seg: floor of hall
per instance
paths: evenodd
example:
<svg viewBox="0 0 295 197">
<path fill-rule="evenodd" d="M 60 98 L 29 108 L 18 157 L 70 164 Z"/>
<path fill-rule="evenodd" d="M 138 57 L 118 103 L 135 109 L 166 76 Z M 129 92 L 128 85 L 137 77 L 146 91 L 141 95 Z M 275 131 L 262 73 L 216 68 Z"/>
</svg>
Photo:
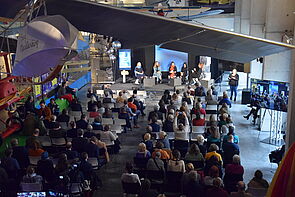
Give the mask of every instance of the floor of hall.
<svg viewBox="0 0 295 197">
<path fill-rule="evenodd" d="M 250 121 L 242 117 L 249 112 L 249 108 L 245 105 L 240 105 L 241 97 L 241 93 L 239 90 L 237 101 L 233 105 L 230 111 L 236 129 L 236 133 L 240 139 L 240 144 L 239 142 L 240 149 L 241 163 L 245 168 L 244 179 L 245 183 L 248 183 L 253 176 L 254 172 L 259 168 L 264 174 L 264 178 L 270 182 L 278 165 L 269 163 L 268 154 L 277 147 L 275 146 L 259 142 L 269 136 L 269 132 L 261 132 L 258 139 L 259 130 Z M 120 134 L 119 138 L 121 142 L 121 149 L 119 154 L 113 155 L 111 157 L 111 162 L 100 169 L 99 173 L 103 183 L 103 187 L 94 193 L 94 196 L 109 197 L 122 196 L 122 190 L 120 178 L 124 170 L 125 163 L 128 161 L 133 161 L 133 158 L 137 150 L 138 143 L 141 141 L 141 137 L 145 130 L 147 123 L 147 116 L 144 117 L 140 116 L 139 122 L 140 128 L 134 129 L 130 132 L 124 134 Z M 155 103 L 158 103 L 159 98 L 165 89 L 173 89 L 172 87 L 165 84 L 155 85 L 152 89 L 147 87 L 148 94 L 149 93 L 145 101 L 147 105 L 145 112 L 147 114 L 152 110 Z M 89 86 L 87 86 L 80 90 L 78 96 L 84 107 L 86 106 L 88 99 L 86 99 L 86 92 Z M 133 84 L 114 84 L 111 88 L 115 90 L 130 89 L 137 86 Z M 227 90 L 227 86 L 223 86 L 222 91 Z"/>
</svg>

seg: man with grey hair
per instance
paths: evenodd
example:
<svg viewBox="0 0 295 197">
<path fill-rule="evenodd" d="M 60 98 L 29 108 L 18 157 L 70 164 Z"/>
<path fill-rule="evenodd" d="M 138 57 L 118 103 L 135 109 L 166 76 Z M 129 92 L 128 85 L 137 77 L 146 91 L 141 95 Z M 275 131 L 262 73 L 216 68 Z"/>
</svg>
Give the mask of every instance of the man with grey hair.
<svg viewBox="0 0 295 197">
<path fill-rule="evenodd" d="M 224 182 L 226 190 L 230 193 L 230 192 L 237 191 L 236 185 L 238 181 L 243 181 L 244 168 L 243 167 L 240 163 L 240 158 L 238 155 L 234 155 L 233 158 L 233 163 L 231 164 L 227 164 L 225 168 L 225 171 Z"/>
<path fill-rule="evenodd" d="M 246 193 L 245 189 L 246 189 L 245 183 L 243 181 L 239 181 L 236 186 L 238 191 L 236 192 L 231 192 L 230 197 L 252 197 L 253 195 L 249 193 Z"/>
<path fill-rule="evenodd" d="M 169 114 L 166 120 L 164 121 L 163 126 L 163 131 L 168 132 L 174 132 L 173 125 L 174 120 L 174 116 L 173 114 Z"/>
<path fill-rule="evenodd" d="M 148 120 L 150 123 L 154 116 L 155 118 L 156 116 L 156 119 L 163 121 L 163 113 L 159 111 L 159 105 L 155 105 L 154 108 L 154 110 L 149 113 L 148 118 Z"/>
</svg>

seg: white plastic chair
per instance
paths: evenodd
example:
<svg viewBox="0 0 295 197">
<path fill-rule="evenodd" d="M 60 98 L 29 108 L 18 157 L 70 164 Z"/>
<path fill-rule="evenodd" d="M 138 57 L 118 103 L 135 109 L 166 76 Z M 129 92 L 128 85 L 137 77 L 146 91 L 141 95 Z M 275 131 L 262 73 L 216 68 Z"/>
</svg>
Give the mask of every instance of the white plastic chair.
<svg viewBox="0 0 295 197">
<path fill-rule="evenodd" d="M 54 146 L 65 146 L 66 144 L 66 142 L 65 138 L 51 138 L 52 144 Z"/>
<path fill-rule="evenodd" d="M 20 186 L 22 191 L 25 192 L 41 192 L 43 189 L 43 187 L 41 183 L 21 183 Z M 45 192 L 44 193 L 45 195 Z"/>
<path fill-rule="evenodd" d="M 59 122 L 60 125 L 62 129 L 68 130 L 66 129 L 68 129 L 68 125 L 67 122 Z"/>
<path fill-rule="evenodd" d="M 115 131 L 117 135 L 118 134 L 122 133 L 122 126 L 120 125 L 114 124 L 116 125 L 110 125 L 110 129 L 111 131 Z"/>
<path fill-rule="evenodd" d="M 42 158 L 39 156 L 29 156 L 30 165 L 38 166 L 37 165 L 38 161 Z"/>
<path fill-rule="evenodd" d="M 113 123 L 113 119 L 111 118 L 102 118 L 102 124 L 105 125 L 112 125 Z"/>
<path fill-rule="evenodd" d="M 115 123 L 115 125 L 120 125 L 121 126 L 126 125 L 126 120 L 124 119 L 114 119 Z"/>
<path fill-rule="evenodd" d="M 98 158 L 94 157 L 89 157 L 87 161 L 91 164 L 93 169 L 98 169 L 99 167 Z"/>
<path fill-rule="evenodd" d="M 203 134 L 205 131 L 205 126 L 192 126 L 192 132 L 194 133 Z"/>
</svg>

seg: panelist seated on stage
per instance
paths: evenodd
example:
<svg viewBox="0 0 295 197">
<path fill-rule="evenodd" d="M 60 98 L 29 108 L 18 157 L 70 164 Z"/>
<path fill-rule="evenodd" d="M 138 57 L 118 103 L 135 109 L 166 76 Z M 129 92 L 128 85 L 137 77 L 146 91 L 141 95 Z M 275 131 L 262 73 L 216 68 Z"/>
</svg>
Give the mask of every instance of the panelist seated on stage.
<svg viewBox="0 0 295 197">
<path fill-rule="evenodd" d="M 157 82 L 157 83 L 161 83 L 162 79 L 162 74 L 160 65 L 158 61 L 155 61 L 154 65 L 153 66 L 153 77 L 155 77 Z"/>
<path fill-rule="evenodd" d="M 134 70 L 134 72 L 136 79 L 135 83 L 138 84 L 139 84 L 139 83 L 146 75 L 144 74 L 144 70 L 143 70 L 141 62 L 137 62 L 137 64 Z"/>
<path fill-rule="evenodd" d="M 172 61 L 169 68 L 169 73 L 168 77 L 169 79 L 173 79 L 176 78 L 177 74 L 177 68 L 174 62 Z"/>
</svg>

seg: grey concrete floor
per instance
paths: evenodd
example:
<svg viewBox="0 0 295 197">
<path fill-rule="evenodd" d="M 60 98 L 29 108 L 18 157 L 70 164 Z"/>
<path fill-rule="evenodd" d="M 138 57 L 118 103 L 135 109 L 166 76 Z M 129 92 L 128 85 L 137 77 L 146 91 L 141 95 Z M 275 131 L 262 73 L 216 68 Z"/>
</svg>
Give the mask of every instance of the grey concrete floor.
<svg viewBox="0 0 295 197">
<path fill-rule="evenodd" d="M 275 146 L 259 142 L 268 137 L 269 133 L 267 132 L 261 132 L 259 138 L 258 137 L 259 132 L 256 126 L 252 125 L 251 121 L 243 118 L 249 111 L 246 105 L 239 104 L 241 99 L 241 93 L 239 93 L 237 101 L 233 105 L 230 111 L 233 118 L 234 125 L 236 126 L 236 133 L 240 138 L 241 162 L 245 169 L 244 178 L 245 183 L 248 183 L 251 178 L 253 177 L 255 170 L 260 169 L 264 174 L 264 178 L 270 182 L 277 167 L 275 164 L 270 164 L 268 158 L 269 153 L 276 148 Z M 145 128 L 147 124 L 147 117 L 140 116 L 139 123 L 141 127 L 125 134 L 121 134 L 119 138 L 121 142 L 121 150 L 119 154 L 110 156 L 112 161 L 98 171 L 103 182 L 103 186 L 100 190 L 95 192 L 93 196 L 106 197 L 113 197 L 122 196 L 122 191 L 120 177 L 123 172 L 126 161 L 132 161 L 133 158 L 137 150 L 137 146 L 141 139 L 141 135 L 145 132 Z M 152 110 L 152 106 L 157 103 L 160 93 L 167 89 L 173 89 L 173 87 L 162 84 L 154 86 L 154 88 L 146 88 L 153 92 L 144 100 L 147 104 L 146 114 Z M 111 89 L 131 89 L 139 86 L 132 84 L 114 84 Z M 86 91 L 89 87 L 88 85 L 79 91 L 78 95 L 84 106 L 87 102 L 86 95 Z M 221 90 L 228 90 L 225 85 Z"/>
</svg>

